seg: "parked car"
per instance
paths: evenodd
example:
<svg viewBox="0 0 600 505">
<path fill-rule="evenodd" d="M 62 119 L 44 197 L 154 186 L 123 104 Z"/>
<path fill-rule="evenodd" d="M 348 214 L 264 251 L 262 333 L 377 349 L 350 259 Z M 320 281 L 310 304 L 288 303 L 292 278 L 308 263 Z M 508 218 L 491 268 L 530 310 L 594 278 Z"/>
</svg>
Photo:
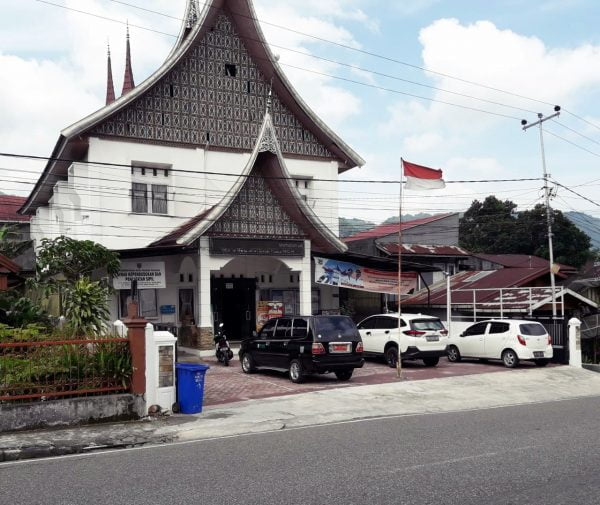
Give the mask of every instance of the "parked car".
<svg viewBox="0 0 600 505">
<path fill-rule="evenodd" d="M 463 357 L 489 359 L 501 359 L 506 367 L 515 368 L 521 360 L 534 361 L 537 366 L 546 366 L 553 356 L 552 339 L 542 324 L 532 321 L 520 320 L 494 319 L 473 324 L 457 337 L 452 337 L 448 350 L 448 360 L 452 362 L 459 362 Z"/>
<path fill-rule="evenodd" d="M 354 369 L 362 367 L 364 363 L 363 354 L 363 346 L 360 335 L 353 321 L 348 316 L 295 316 L 270 319 L 258 333 L 254 332 L 253 336 L 242 341 L 239 355 L 243 372 L 252 373 L 257 370 L 268 369 L 287 372 L 292 382 L 301 383 L 307 375 L 316 373 L 321 374 L 333 372 L 339 380 L 346 381 L 350 379 Z"/>
<path fill-rule="evenodd" d="M 363 343 L 365 356 L 383 356 L 390 367 L 396 367 L 398 356 L 398 348 L 400 343 L 402 360 L 422 360 L 426 366 L 436 366 L 441 356 L 445 356 L 448 340 L 448 332 L 439 318 L 420 314 L 402 313 L 401 320 L 401 332 L 399 336 L 398 313 L 389 313 L 370 316 L 359 323 L 358 327 Z"/>
</svg>

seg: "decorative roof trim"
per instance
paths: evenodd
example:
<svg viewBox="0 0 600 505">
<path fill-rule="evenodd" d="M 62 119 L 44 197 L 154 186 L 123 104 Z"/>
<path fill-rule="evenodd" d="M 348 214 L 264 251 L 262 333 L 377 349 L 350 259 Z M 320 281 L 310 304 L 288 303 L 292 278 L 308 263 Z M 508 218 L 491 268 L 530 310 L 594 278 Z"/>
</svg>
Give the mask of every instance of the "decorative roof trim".
<svg viewBox="0 0 600 505">
<path fill-rule="evenodd" d="M 243 2 L 247 7 L 250 13 L 249 17 L 261 46 L 264 50 L 268 61 L 274 70 L 274 75 L 282 84 L 285 90 L 296 102 L 302 111 L 314 125 L 318 129 L 330 140 L 345 157 L 346 169 L 356 166 L 363 166 L 366 162 L 322 121 L 308 106 L 294 89 L 281 69 L 269 47 L 257 19 L 256 12 L 251 0 L 207 0 L 194 27 L 188 32 L 188 17 L 191 11 L 193 0 L 187 0 L 186 10 L 178 38 L 172 50 L 161 66 L 149 77 L 129 92 L 108 105 L 91 114 L 63 130 L 53 151 L 53 157 L 60 157 L 67 143 L 75 137 L 84 133 L 131 103 L 148 90 L 167 74 L 185 55 L 189 49 L 205 31 L 209 17 L 214 16 L 226 6 Z M 31 212 L 31 206 L 43 185 L 40 180 L 48 178 L 46 172 L 50 171 L 54 165 L 54 161 L 49 161 L 26 203 L 19 212 L 24 213 Z M 230 15 L 237 20 L 236 11 L 230 9 Z"/>
<path fill-rule="evenodd" d="M 244 169 L 233 185 L 220 202 L 211 209 L 199 223 L 178 239 L 176 243 L 180 245 L 189 245 L 206 233 L 215 222 L 224 214 L 240 191 L 254 168 L 259 152 L 271 152 L 277 156 L 279 166 L 288 188 L 301 211 L 313 227 L 336 251 L 345 252 L 347 247 L 319 218 L 303 199 L 294 184 L 285 164 L 276 135 L 275 130 L 270 113 L 266 111 L 264 120 L 254 149 Z"/>
</svg>

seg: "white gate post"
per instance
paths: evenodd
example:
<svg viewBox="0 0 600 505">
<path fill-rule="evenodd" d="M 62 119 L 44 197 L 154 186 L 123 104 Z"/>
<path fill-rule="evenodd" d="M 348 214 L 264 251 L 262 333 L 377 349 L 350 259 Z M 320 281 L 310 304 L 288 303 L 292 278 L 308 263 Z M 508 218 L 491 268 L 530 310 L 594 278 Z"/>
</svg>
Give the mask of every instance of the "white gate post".
<svg viewBox="0 0 600 505">
<path fill-rule="evenodd" d="M 170 332 L 164 331 L 154 331 L 153 325 L 148 323 L 146 328 L 146 403 L 148 407 L 155 405 L 159 405 L 163 411 L 171 409 L 176 400 L 175 381 L 175 344 L 177 340 Z"/>
<path fill-rule="evenodd" d="M 581 321 L 576 318 L 571 318 L 568 323 L 569 327 L 569 365 L 575 367 L 582 367 L 581 338 Z"/>
</svg>

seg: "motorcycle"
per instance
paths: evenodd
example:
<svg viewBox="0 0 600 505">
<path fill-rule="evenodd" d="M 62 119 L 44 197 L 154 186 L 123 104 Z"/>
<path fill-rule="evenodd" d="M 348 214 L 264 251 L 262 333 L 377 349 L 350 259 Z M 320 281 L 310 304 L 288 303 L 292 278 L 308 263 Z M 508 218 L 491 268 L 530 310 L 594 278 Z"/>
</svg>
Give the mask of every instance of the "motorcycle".
<svg viewBox="0 0 600 505">
<path fill-rule="evenodd" d="M 233 353 L 229 345 L 229 343 L 225 334 L 223 331 L 223 323 L 221 323 L 218 328 L 214 337 L 216 356 L 219 362 L 223 363 L 225 366 L 229 366 L 229 362 L 233 357 Z"/>
</svg>

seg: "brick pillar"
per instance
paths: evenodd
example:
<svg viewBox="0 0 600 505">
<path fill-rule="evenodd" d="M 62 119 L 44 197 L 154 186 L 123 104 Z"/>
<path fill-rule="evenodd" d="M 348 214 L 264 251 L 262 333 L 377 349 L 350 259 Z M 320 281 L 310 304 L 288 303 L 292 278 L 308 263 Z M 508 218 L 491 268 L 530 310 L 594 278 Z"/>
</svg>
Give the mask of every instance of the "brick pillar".
<svg viewBox="0 0 600 505">
<path fill-rule="evenodd" d="M 128 336 L 132 362 L 131 393 L 142 395 L 146 393 L 146 369 L 145 331 L 147 322 L 144 318 L 139 317 L 137 304 L 131 302 L 128 306 L 128 317 L 122 320 L 128 330 Z"/>
</svg>

